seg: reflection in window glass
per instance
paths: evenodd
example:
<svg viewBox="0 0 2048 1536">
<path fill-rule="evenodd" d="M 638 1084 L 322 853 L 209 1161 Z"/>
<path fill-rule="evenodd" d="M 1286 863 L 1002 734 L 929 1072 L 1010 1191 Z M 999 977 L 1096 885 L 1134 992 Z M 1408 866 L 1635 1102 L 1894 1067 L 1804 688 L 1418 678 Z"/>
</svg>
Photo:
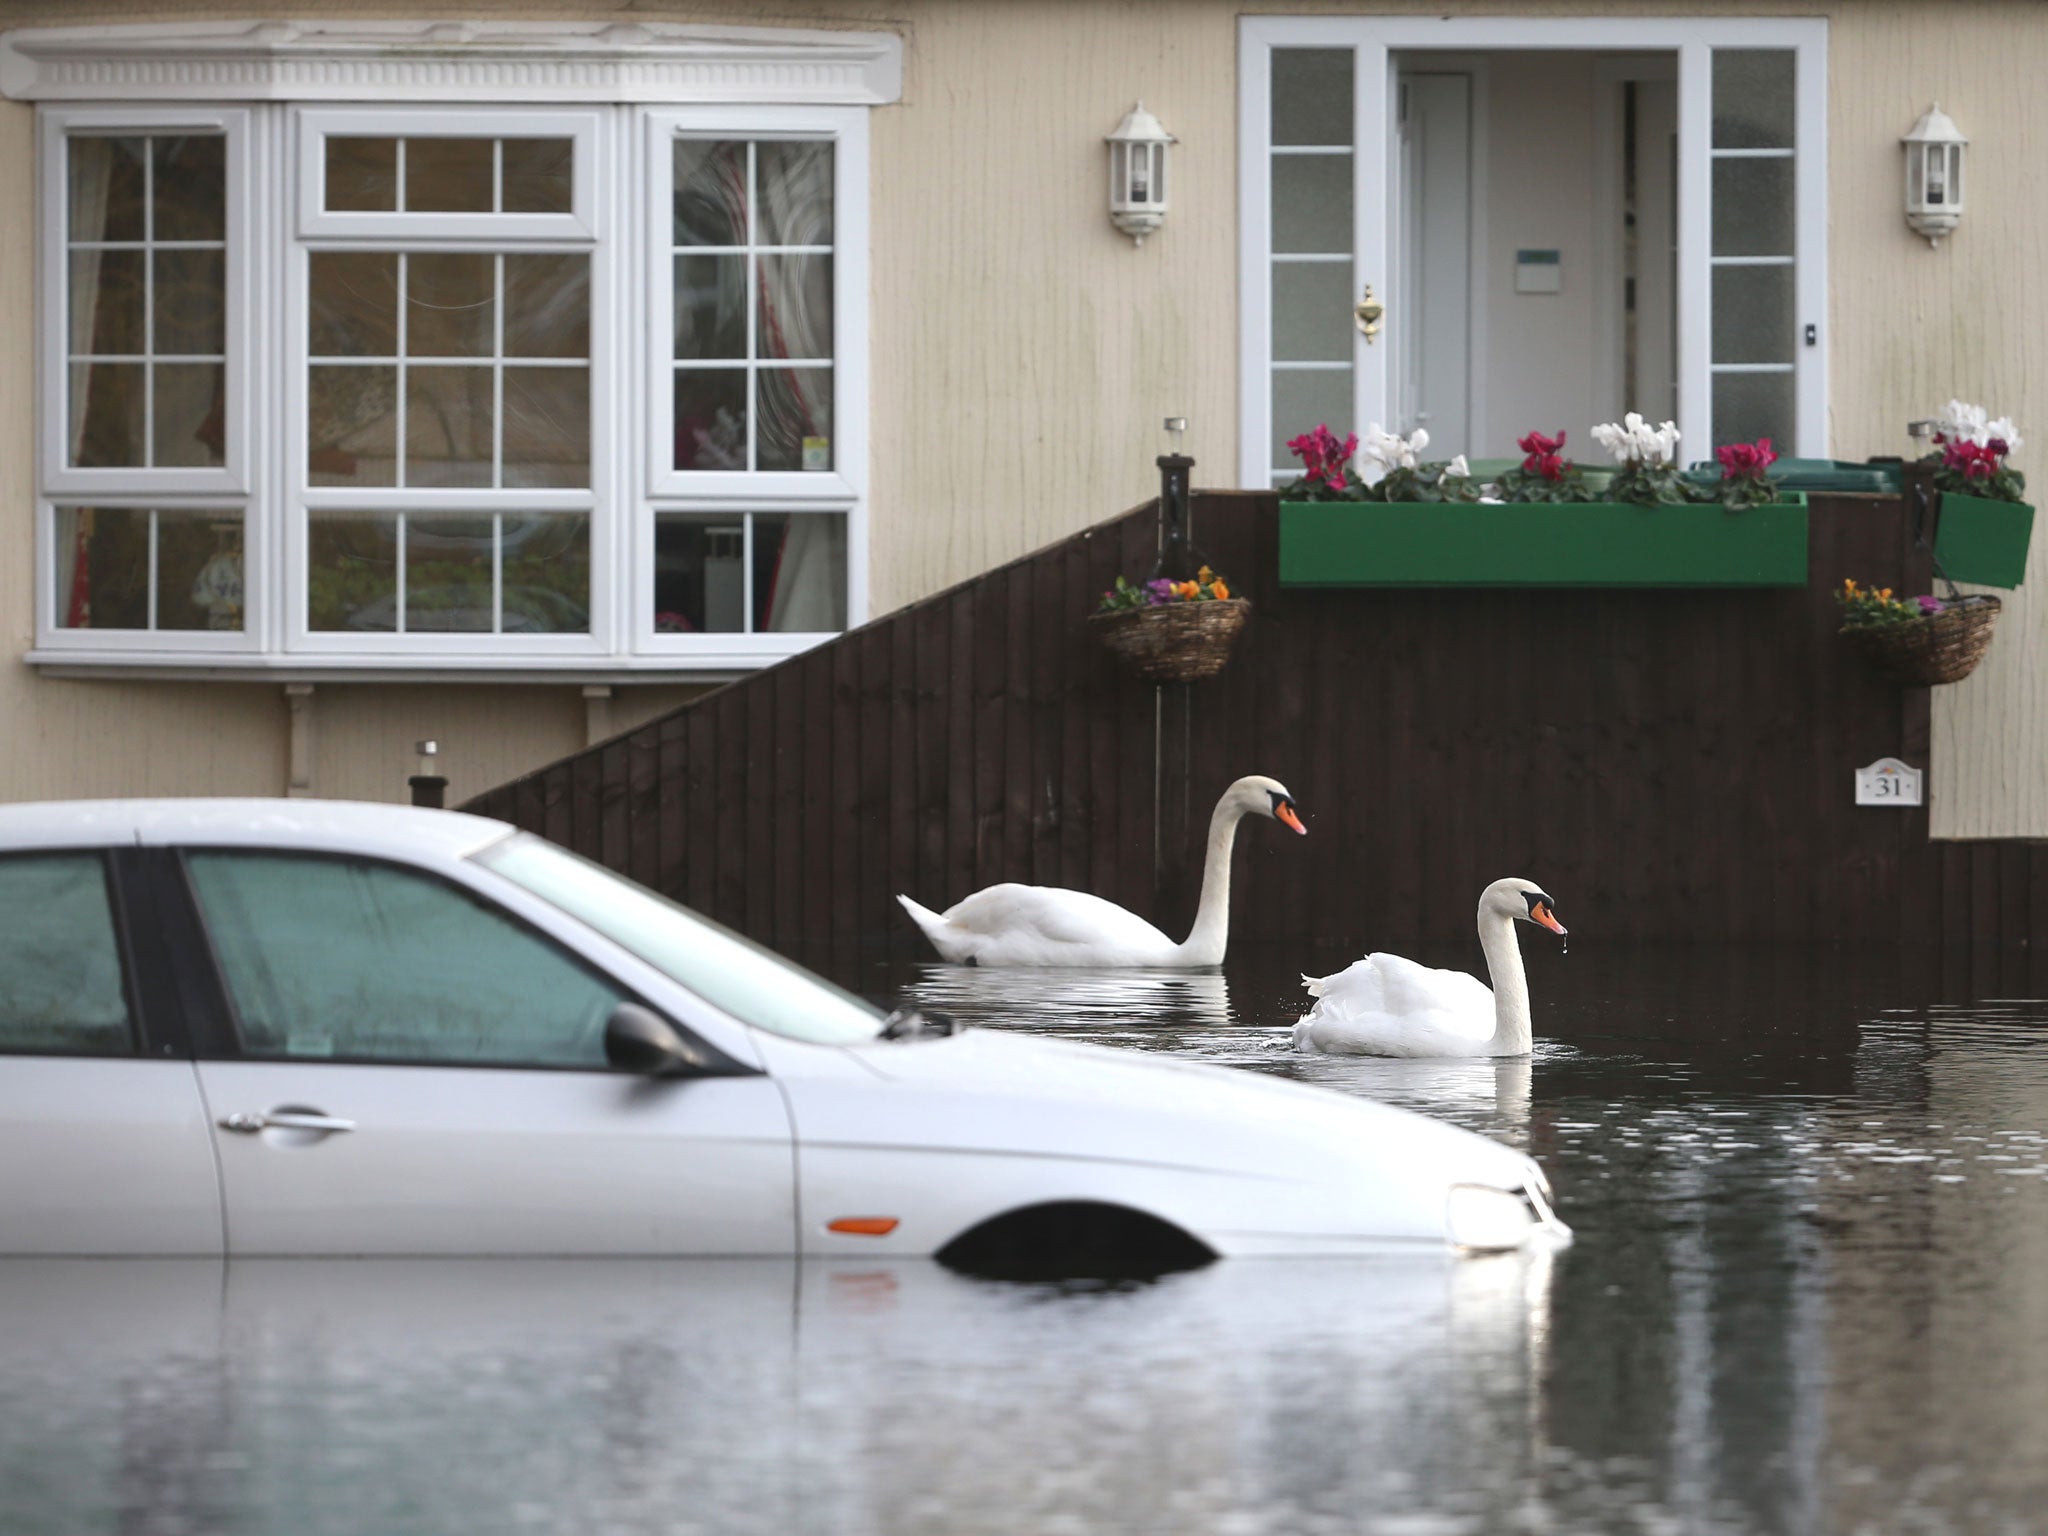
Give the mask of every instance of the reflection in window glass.
<svg viewBox="0 0 2048 1536">
<path fill-rule="evenodd" d="M 103 1055 L 130 1054 L 134 1045 L 102 859 L 90 853 L 0 857 L 0 1051 Z"/>
<path fill-rule="evenodd" d="M 364 861 L 267 854 L 195 853 L 187 861 L 247 1050 L 256 1056 L 603 1068 L 605 1022 L 624 994 L 541 936 L 442 882 L 396 867 Z"/>
<path fill-rule="evenodd" d="M 828 1044 L 854 1044 L 875 1039 L 882 1016 L 880 1010 L 697 913 L 541 839 L 522 832 L 473 855 L 476 861 L 582 922 L 672 978 L 699 997 L 741 1022 L 795 1039 Z"/>
<path fill-rule="evenodd" d="M 435 633 L 586 634 L 590 626 L 590 530 L 586 513 L 495 513 L 460 516 L 319 510 L 309 513 L 308 627 L 314 631 Z"/>
</svg>

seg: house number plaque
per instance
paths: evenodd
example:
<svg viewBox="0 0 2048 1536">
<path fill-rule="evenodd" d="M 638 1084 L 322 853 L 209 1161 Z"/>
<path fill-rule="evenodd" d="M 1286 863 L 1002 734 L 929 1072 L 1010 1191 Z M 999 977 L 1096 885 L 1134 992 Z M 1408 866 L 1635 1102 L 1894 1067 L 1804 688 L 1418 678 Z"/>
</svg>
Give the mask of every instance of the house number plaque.
<svg viewBox="0 0 2048 1536">
<path fill-rule="evenodd" d="M 1884 757 L 1855 772 L 1855 804 L 1917 808 L 1923 804 L 1924 771 L 1910 766 L 1895 757 Z"/>
</svg>

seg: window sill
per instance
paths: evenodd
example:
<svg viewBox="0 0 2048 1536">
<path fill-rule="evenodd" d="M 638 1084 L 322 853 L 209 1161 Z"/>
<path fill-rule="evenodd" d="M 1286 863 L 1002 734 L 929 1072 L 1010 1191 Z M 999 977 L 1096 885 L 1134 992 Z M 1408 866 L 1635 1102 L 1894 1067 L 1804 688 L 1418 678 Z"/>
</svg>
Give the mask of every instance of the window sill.
<svg viewBox="0 0 2048 1536">
<path fill-rule="evenodd" d="M 607 684 L 732 681 L 837 637 L 830 633 L 771 637 L 766 644 L 729 645 L 618 656 L 583 654 L 554 657 L 537 655 L 468 656 L 329 654 L 270 654 L 37 648 L 23 658 L 44 677 L 68 680 L 153 679 L 157 680 L 285 683 L 490 684 L 538 683 Z"/>
</svg>

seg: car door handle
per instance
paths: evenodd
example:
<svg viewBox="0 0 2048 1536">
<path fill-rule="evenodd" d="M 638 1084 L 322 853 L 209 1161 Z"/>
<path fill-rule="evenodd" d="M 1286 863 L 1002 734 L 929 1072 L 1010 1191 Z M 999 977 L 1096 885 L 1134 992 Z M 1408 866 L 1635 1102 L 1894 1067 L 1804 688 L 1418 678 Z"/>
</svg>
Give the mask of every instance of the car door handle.
<svg viewBox="0 0 2048 1536">
<path fill-rule="evenodd" d="M 241 1134 L 254 1134 L 266 1129 L 281 1129 L 331 1133 L 347 1132 L 355 1129 L 355 1121 L 313 1112 L 279 1111 L 267 1114 L 241 1112 L 229 1115 L 217 1122 L 221 1128 Z"/>
</svg>

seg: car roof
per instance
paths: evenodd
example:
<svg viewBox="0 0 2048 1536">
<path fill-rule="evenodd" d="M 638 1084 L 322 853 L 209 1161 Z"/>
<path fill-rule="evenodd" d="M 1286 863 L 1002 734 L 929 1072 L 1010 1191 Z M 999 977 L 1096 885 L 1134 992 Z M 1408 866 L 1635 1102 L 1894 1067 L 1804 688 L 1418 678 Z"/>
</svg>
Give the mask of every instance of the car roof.
<svg viewBox="0 0 2048 1536">
<path fill-rule="evenodd" d="M 107 846 L 115 844 L 249 846 L 360 852 L 416 862 L 462 857 L 509 834 L 508 824 L 467 814 L 369 802 L 254 797 L 83 800 L 0 805 L 0 851 L 36 848 Z"/>
</svg>

